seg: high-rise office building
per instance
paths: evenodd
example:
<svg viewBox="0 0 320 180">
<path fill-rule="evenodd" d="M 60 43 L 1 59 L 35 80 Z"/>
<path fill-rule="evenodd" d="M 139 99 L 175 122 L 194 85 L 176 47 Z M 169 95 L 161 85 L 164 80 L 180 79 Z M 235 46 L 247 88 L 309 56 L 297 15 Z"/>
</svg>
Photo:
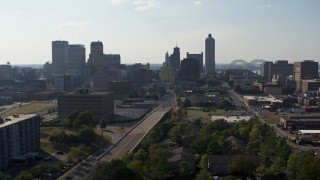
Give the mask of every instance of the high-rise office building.
<svg viewBox="0 0 320 180">
<path fill-rule="evenodd" d="M 190 54 L 188 51 L 187 54 L 187 59 L 191 59 L 189 58 L 194 59 L 196 59 L 198 61 L 199 65 L 199 73 L 203 73 L 203 52 L 200 53 L 202 54 Z"/>
<path fill-rule="evenodd" d="M 318 66 L 319 66 L 318 62 L 314 62 L 313 60 L 306 60 L 302 62 L 294 62 L 293 76 L 293 80 L 297 81 L 296 82 L 296 90 L 299 91 L 301 90 L 301 80 L 306 79 L 314 79 L 319 78 L 318 70 Z"/>
<path fill-rule="evenodd" d="M 199 61 L 196 59 L 190 58 L 186 58 L 182 60 L 181 65 L 181 80 L 184 81 L 195 81 L 199 79 L 200 77 L 199 68 L 195 68 L 195 67 L 199 67 Z"/>
<path fill-rule="evenodd" d="M 69 45 L 68 48 L 68 56 L 67 69 L 67 73 L 72 75 L 74 76 L 83 77 L 86 56 L 85 51 L 85 46 L 83 45 Z"/>
<path fill-rule="evenodd" d="M 306 60 L 302 62 L 294 62 L 294 75 L 293 77 L 295 81 L 298 81 L 302 79 L 314 79 L 319 77 L 318 72 L 318 62 L 314 62 L 313 60 Z"/>
<path fill-rule="evenodd" d="M 208 77 L 215 77 L 215 39 L 211 36 L 213 35 L 209 34 L 205 41 L 205 73 L 206 73 Z"/>
<path fill-rule="evenodd" d="M 165 64 L 166 62 L 168 66 L 169 60 L 169 55 L 168 50 L 165 55 Z"/>
<path fill-rule="evenodd" d="M 101 66 L 104 59 L 103 44 L 102 42 L 98 41 L 96 42 L 91 42 L 90 49 L 89 59 L 88 61 L 89 65 L 97 67 Z"/>
<path fill-rule="evenodd" d="M 112 67 L 119 68 L 121 64 L 121 58 L 120 54 L 106 54 L 104 58 L 104 62 L 103 64 L 105 67 L 112 68 Z"/>
<path fill-rule="evenodd" d="M 273 75 L 280 75 L 280 74 L 284 76 L 285 77 L 292 75 L 293 75 L 293 64 L 290 63 L 289 64 L 287 60 L 278 60 L 274 63 L 269 61 L 265 62 L 264 63 L 260 65 L 260 75 L 264 77 L 264 79 L 269 80 L 271 80 Z"/>
<path fill-rule="evenodd" d="M 180 70 L 180 49 L 176 46 L 174 49 L 173 54 L 170 55 L 169 60 L 172 67 L 174 67 L 175 70 Z"/>
<path fill-rule="evenodd" d="M 67 71 L 68 52 L 68 41 L 52 41 L 52 66 L 53 66 L 52 70 L 54 75 L 62 75 L 66 73 Z"/>
</svg>

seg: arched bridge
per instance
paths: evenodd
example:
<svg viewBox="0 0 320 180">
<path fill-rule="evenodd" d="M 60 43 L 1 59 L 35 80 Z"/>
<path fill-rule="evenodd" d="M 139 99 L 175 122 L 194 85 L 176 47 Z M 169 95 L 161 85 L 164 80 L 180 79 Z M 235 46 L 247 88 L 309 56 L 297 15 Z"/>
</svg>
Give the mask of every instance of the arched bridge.
<svg viewBox="0 0 320 180">
<path fill-rule="evenodd" d="M 236 68 L 240 66 L 242 66 L 243 69 L 249 69 L 253 68 L 255 64 L 261 64 L 267 61 L 268 60 L 260 59 L 255 59 L 248 62 L 245 60 L 241 59 L 237 59 L 235 60 L 234 60 L 229 64 L 229 68 Z"/>
</svg>

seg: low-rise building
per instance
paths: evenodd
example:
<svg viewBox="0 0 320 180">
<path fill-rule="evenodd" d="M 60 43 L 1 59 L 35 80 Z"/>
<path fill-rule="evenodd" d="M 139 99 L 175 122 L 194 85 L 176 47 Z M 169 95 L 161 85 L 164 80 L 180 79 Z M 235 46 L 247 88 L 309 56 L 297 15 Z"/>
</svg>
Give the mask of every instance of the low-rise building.
<svg viewBox="0 0 320 180">
<path fill-rule="evenodd" d="M 282 100 L 275 98 L 271 96 L 272 97 L 266 96 L 243 96 L 243 99 L 248 105 L 257 106 L 270 105 L 281 106 L 283 102 L 282 101 Z"/>
<path fill-rule="evenodd" d="M 309 116 L 303 115 L 305 116 L 282 116 L 280 119 L 280 125 L 286 128 L 297 129 L 301 130 L 306 129 L 304 130 L 320 129 L 320 116 Z"/>
<path fill-rule="evenodd" d="M 82 89 L 76 91 L 59 95 L 58 96 L 58 117 L 60 118 L 64 118 L 70 113 L 76 110 L 83 111 L 87 111 L 93 114 L 93 115 L 98 121 L 102 118 L 104 119 L 113 115 L 114 111 L 114 97 L 113 93 L 109 92 L 88 92 L 90 91 L 86 89 Z"/>
</svg>

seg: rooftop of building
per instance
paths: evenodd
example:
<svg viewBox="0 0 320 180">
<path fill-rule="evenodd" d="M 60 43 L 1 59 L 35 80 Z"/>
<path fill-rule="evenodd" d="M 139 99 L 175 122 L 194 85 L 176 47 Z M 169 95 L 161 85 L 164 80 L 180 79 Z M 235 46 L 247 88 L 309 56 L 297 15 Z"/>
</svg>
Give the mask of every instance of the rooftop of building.
<svg viewBox="0 0 320 180">
<path fill-rule="evenodd" d="M 307 82 L 320 82 L 320 79 L 302 79 L 302 81 Z"/>
<path fill-rule="evenodd" d="M 281 116 L 281 118 L 287 121 L 320 121 L 320 116 L 309 116 L 305 115 L 303 116 Z"/>
<path fill-rule="evenodd" d="M 237 122 L 243 120 L 247 121 L 252 117 L 250 116 L 232 116 L 229 115 L 225 116 L 211 116 L 211 120 L 214 121 L 223 119 L 228 122 L 232 123 L 233 122 Z"/>
<path fill-rule="evenodd" d="M 0 128 L 14 124 L 18 122 L 23 121 L 30 118 L 37 116 L 39 115 L 36 114 L 21 114 L 17 115 L 13 115 L 8 117 L 6 117 L 1 120 L 0 121 Z"/>
<path fill-rule="evenodd" d="M 59 95 L 60 96 L 70 96 L 75 95 L 73 96 L 84 95 L 100 95 L 98 96 L 112 94 L 112 92 L 91 92 L 90 90 L 86 89 L 80 89 L 78 90 L 66 93 Z"/>
<path fill-rule="evenodd" d="M 242 96 L 246 99 L 251 100 L 264 101 L 277 102 L 282 103 L 282 100 L 279 99 L 274 97 L 262 96 Z"/>
<path fill-rule="evenodd" d="M 320 134 L 320 130 L 300 130 L 298 131 L 302 134 Z"/>
</svg>

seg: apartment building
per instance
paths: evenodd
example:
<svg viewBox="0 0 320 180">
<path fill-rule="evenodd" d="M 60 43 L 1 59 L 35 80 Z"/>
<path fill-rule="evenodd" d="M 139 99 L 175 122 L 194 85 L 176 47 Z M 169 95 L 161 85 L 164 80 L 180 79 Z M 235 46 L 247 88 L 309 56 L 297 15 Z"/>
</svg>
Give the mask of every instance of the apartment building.
<svg viewBox="0 0 320 180">
<path fill-rule="evenodd" d="M 17 159 L 24 161 L 26 165 L 28 159 L 30 158 L 34 160 L 34 157 L 27 156 L 26 154 L 40 151 L 40 116 L 33 114 L 29 114 L 27 115 L 15 115 L 4 118 L 0 118 L 0 170 L 7 168 L 11 164 Z"/>
</svg>

